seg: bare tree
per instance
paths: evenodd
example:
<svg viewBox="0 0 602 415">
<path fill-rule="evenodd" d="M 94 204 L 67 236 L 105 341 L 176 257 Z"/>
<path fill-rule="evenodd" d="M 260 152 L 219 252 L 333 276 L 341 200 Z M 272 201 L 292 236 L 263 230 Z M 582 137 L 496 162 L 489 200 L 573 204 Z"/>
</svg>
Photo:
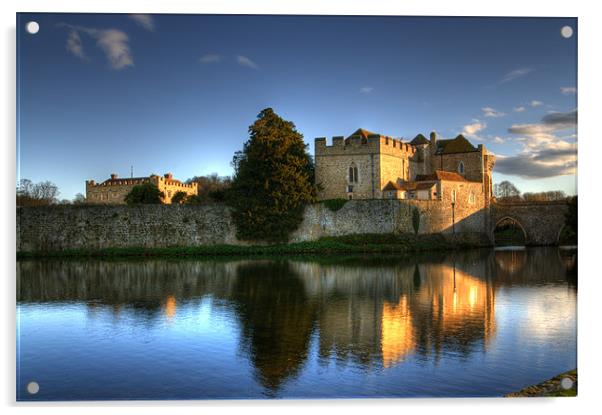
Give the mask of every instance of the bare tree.
<svg viewBox="0 0 602 415">
<path fill-rule="evenodd" d="M 16 201 L 18 206 L 38 206 L 54 204 L 58 202 L 58 196 L 60 193 L 57 186 L 53 183 L 49 181 L 46 181 L 34 184 L 28 179 L 22 179 L 17 187 L 17 199 Z"/>
<path fill-rule="evenodd" d="M 564 191 L 556 190 L 557 191 L 535 192 L 523 193 L 523 199 L 526 201 L 562 201 L 567 200 L 567 196 Z"/>
<path fill-rule="evenodd" d="M 73 200 L 73 204 L 78 205 L 85 204 L 86 202 L 87 201 L 85 196 L 81 193 L 77 193 L 74 198 Z"/>
<path fill-rule="evenodd" d="M 512 183 L 508 181 L 504 181 L 494 185 L 494 196 L 498 199 L 506 199 L 506 200 L 510 199 L 514 200 L 519 199 L 521 194 L 517 187 Z"/>
</svg>

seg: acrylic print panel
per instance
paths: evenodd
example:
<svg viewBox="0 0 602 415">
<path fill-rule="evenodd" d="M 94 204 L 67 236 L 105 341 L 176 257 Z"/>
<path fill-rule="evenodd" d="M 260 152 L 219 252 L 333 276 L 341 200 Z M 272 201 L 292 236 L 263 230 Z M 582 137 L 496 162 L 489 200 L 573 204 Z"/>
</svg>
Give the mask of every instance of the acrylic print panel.
<svg viewBox="0 0 602 415">
<path fill-rule="evenodd" d="M 253 15 L 159 15 L 22 13 L 17 15 L 18 104 L 17 241 L 17 397 L 19 401 L 426 397 L 573 396 L 577 391 L 576 351 L 577 254 L 576 233 L 577 20 L 573 18 L 499 18 Z"/>
</svg>

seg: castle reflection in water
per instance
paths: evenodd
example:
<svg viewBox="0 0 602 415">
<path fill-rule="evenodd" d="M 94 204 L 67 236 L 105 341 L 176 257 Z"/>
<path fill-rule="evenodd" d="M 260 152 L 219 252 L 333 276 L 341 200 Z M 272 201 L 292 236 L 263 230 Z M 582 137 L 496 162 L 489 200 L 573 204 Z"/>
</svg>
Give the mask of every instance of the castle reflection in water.
<svg viewBox="0 0 602 415">
<path fill-rule="evenodd" d="M 444 352 L 465 356 L 484 350 L 496 335 L 496 292 L 517 283 L 538 286 L 547 282 L 566 281 L 576 285 L 576 254 L 559 251 L 556 262 L 539 250 L 497 251 L 485 250 L 416 259 L 395 257 L 294 260 L 171 261 L 157 260 L 131 261 L 23 261 L 18 263 L 18 299 L 20 303 L 72 302 L 86 304 L 89 319 L 97 313 L 110 310 L 116 322 L 125 316 L 136 315 L 136 320 L 152 326 L 176 320 L 180 312 L 200 307 L 209 298 L 213 308 L 232 313 L 237 321 L 240 353 L 248 357 L 258 379 L 266 388 L 275 390 L 287 379 L 298 373 L 306 361 L 312 344 L 317 344 L 318 363 L 326 365 L 333 360 L 342 364 L 350 362 L 379 370 L 401 364 L 406 359 L 436 359 Z"/>
</svg>

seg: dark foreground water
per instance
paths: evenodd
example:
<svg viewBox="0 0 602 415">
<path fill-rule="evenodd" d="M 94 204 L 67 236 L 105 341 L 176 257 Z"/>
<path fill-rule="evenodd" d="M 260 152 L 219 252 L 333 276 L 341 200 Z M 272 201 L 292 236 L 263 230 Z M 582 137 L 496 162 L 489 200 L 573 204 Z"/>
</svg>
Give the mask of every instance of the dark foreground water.
<svg viewBox="0 0 602 415">
<path fill-rule="evenodd" d="M 576 251 L 538 248 L 525 250 L 477 251 L 444 255 L 432 254 L 416 260 L 391 256 L 343 258 L 197 261 L 193 260 L 88 261 L 24 261 L 18 263 L 18 299 L 17 392 L 19 400 L 282 398 L 499 396 L 576 367 Z M 34 395 L 27 393 L 27 383 L 37 381 L 40 391 Z"/>
</svg>

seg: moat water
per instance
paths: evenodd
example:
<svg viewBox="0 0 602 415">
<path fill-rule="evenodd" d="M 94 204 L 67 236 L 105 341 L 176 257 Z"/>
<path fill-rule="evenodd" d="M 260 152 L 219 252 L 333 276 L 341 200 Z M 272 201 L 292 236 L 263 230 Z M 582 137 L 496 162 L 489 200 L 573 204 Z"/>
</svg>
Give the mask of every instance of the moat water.
<svg viewBox="0 0 602 415">
<path fill-rule="evenodd" d="M 550 248 L 523 249 L 481 250 L 447 254 L 431 254 L 412 259 L 390 256 L 271 259 L 82 261 L 28 260 L 17 263 L 17 399 L 22 400 L 57 400 L 409 397 L 502 396 L 576 367 L 577 250 Z M 31 395 L 26 389 L 29 382 L 38 382 L 39 392 Z"/>
</svg>

